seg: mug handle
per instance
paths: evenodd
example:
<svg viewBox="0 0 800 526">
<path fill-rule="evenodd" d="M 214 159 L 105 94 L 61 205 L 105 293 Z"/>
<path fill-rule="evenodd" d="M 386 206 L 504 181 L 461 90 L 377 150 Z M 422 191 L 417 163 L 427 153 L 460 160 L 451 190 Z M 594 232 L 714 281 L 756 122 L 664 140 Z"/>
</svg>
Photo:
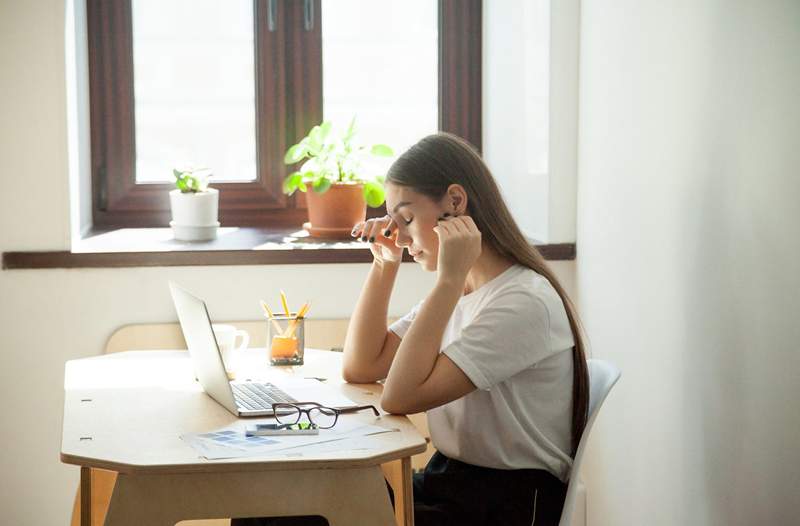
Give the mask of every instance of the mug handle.
<svg viewBox="0 0 800 526">
<path fill-rule="evenodd" d="M 248 332 L 244 330 L 237 330 L 235 334 L 234 341 L 234 348 L 238 351 L 247 349 L 250 341 L 250 337 Z M 235 345 L 236 339 L 241 336 L 242 338 L 242 343 L 238 346 Z"/>
</svg>

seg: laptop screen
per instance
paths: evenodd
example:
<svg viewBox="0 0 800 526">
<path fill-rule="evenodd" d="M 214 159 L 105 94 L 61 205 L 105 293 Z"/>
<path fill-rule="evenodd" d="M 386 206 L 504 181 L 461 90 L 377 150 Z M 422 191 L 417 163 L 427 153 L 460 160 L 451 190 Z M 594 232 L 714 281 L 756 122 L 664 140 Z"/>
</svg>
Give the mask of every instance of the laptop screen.
<svg viewBox="0 0 800 526">
<path fill-rule="evenodd" d="M 205 303 L 170 281 L 169 286 L 185 340 L 194 365 L 196 375 L 206 393 L 234 414 L 239 414 L 213 331 Z"/>
</svg>

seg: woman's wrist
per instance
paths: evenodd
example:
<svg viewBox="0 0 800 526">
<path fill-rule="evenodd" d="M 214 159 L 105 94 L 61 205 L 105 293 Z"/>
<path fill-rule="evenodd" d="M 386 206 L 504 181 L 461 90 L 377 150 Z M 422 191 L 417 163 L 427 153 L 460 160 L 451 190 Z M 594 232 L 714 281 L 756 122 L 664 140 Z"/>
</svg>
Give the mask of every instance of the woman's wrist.
<svg viewBox="0 0 800 526">
<path fill-rule="evenodd" d="M 384 271 L 396 272 L 399 268 L 402 259 L 394 260 L 385 259 L 379 258 L 373 258 L 373 266 L 379 270 Z"/>
<path fill-rule="evenodd" d="M 459 297 L 463 294 L 466 281 L 466 278 L 460 279 L 454 276 L 441 276 L 437 278 L 435 288 L 442 289 Z"/>
</svg>

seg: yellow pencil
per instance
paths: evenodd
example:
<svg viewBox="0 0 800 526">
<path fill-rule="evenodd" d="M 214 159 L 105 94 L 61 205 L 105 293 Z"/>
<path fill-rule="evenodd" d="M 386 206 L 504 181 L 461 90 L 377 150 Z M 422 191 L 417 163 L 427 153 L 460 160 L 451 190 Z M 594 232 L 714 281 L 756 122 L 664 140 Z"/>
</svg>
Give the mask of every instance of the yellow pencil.
<svg viewBox="0 0 800 526">
<path fill-rule="evenodd" d="M 281 335 L 283 331 L 278 323 L 274 318 L 274 316 L 272 312 L 264 300 L 260 300 L 261 305 L 268 317 L 271 321 L 276 331 L 276 334 Z"/>
<path fill-rule="evenodd" d="M 288 317 L 291 315 L 288 306 L 287 299 L 285 293 L 281 289 L 280 294 L 281 300 L 284 310 L 286 316 Z"/>
<path fill-rule="evenodd" d="M 299 322 L 298 320 L 304 318 L 306 314 L 310 308 L 310 302 L 306 302 L 301 308 L 298 312 L 296 316 L 289 324 L 285 333 L 284 332 L 284 337 L 292 338 Z"/>
</svg>

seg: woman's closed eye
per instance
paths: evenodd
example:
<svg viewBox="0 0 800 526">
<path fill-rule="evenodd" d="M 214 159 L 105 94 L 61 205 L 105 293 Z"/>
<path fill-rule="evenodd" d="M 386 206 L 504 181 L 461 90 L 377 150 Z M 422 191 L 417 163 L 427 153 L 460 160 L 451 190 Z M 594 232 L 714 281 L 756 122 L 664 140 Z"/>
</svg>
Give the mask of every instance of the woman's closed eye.
<svg viewBox="0 0 800 526">
<path fill-rule="evenodd" d="M 408 225 L 413 221 L 413 217 L 407 220 L 403 218 L 401 218 L 402 222 L 407 226 Z"/>
</svg>

